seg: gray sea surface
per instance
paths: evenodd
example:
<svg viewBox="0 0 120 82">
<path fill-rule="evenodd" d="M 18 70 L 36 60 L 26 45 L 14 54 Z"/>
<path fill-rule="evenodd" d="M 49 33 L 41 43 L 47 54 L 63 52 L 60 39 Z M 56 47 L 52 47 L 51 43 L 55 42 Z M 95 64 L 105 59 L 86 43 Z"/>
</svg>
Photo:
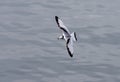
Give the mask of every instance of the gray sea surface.
<svg viewBox="0 0 120 82">
<path fill-rule="evenodd" d="M 120 82 L 120 0 L 0 0 L 0 82 Z M 74 55 L 72 59 L 68 54 L 65 46 L 65 42 L 61 40 L 57 40 L 57 38 L 61 33 L 55 21 L 54 16 L 59 16 L 63 21 L 70 31 L 71 32 L 75 31 L 77 34 L 78 42 L 74 43 Z"/>
</svg>

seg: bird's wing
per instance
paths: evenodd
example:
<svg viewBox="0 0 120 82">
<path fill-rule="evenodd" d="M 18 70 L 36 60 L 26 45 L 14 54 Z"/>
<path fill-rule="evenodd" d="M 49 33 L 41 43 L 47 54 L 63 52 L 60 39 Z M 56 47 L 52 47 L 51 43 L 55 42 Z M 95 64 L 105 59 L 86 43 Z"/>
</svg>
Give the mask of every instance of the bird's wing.
<svg viewBox="0 0 120 82">
<path fill-rule="evenodd" d="M 58 26 L 63 32 L 65 35 L 66 36 L 70 36 L 70 32 L 69 31 L 62 21 L 58 16 L 55 16 L 55 19 Z"/>
<path fill-rule="evenodd" d="M 73 40 L 70 38 L 69 38 L 66 43 L 66 47 L 68 52 L 71 58 L 72 56 L 73 58 L 73 50 L 74 52 L 73 47 Z"/>
<path fill-rule="evenodd" d="M 72 32 L 74 33 L 71 33 L 71 38 L 72 36 L 73 41 L 77 41 L 76 32 Z"/>
</svg>

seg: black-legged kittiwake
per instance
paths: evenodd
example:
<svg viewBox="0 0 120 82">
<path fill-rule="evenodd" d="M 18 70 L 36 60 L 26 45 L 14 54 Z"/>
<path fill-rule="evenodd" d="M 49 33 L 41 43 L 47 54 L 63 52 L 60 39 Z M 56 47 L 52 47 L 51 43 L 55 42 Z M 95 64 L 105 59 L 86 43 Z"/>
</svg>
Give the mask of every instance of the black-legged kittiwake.
<svg viewBox="0 0 120 82">
<path fill-rule="evenodd" d="M 66 42 L 66 47 L 68 52 L 71 58 L 72 56 L 73 58 L 73 50 L 74 52 L 73 47 L 73 41 L 77 41 L 76 33 L 74 32 L 70 34 L 70 32 L 67 27 L 63 24 L 62 20 L 57 16 L 55 16 L 55 19 L 58 26 L 62 31 L 63 34 L 57 38 L 60 39 L 64 39 Z"/>
</svg>

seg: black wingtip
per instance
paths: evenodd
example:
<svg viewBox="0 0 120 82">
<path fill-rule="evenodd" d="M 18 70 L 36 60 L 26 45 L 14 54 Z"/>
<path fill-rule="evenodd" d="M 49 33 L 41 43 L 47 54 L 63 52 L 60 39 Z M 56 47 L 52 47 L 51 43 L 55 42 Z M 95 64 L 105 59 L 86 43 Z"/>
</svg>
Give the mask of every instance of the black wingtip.
<svg viewBox="0 0 120 82">
<path fill-rule="evenodd" d="M 57 23 L 58 21 L 58 16 L 55 16 L 55 19 Z"/>
<path fill-rule="evenodd" d="M 59 28 L 59 25 L 58 18 L 59 20 L 58 16 L 55 16 L 55 19 L 58 26 Z"/>
<path fill-rule="evenodd" d="M 77 42 L 77 40 L 76 31 L 75 33 L 74 31 L 74 35 Z"/>
<path fill-rule="evenodd" d="M 58 16 L 55 16 L 55 19 L 58 19 Z"/>
<path fill-rule="evenodd" d="M 71 59 L 73 56 L 73 54 L 70 54 Z"/>
<path fill-rule="evenodd" d="M 68 54 L 71 56 L 69 57 L 73 57 L 73 55 L 70 51 L 68 47 L 67 46 Z"/>
<path fill-rule="evenodd" d="M 73 54 L 71 54 L 71 53 L 68 48 L 68 52 L 71 58 L 72 56 L 73 58 Z"/>
<path fill-rule="evenodd" d="M 68 39 L 66 45 L 68 53 L 70 56 L 71 57 L 73 57 L 73 55 L 70 51 L 68 47 L 68 42 L 69 44 L 70 39 Z"/>
</svg>

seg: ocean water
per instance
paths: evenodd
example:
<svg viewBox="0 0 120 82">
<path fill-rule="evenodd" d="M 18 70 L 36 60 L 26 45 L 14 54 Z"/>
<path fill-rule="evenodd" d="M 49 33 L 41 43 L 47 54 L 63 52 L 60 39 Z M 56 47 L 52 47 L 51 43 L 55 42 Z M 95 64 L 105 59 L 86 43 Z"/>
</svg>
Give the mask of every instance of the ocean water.
<svg viewBox="0 0 120 82">
<path fill-rule="evenodd" d="M 120 82 L 120 9 L 119 0 L 81 0 L 68 0 L 70 1 L 64 0 L 0 0 L 0 82 Z M 70 58 L 65 47 L 65 42 L 57 39 L 61 32 L 58 28 L 55 21 L 54 16 L 59 16 L 72 33 L 74 30 L 77 34 L 78 40 L 74 45 L 74 54 L 73 58 Z"/>
</svg>

